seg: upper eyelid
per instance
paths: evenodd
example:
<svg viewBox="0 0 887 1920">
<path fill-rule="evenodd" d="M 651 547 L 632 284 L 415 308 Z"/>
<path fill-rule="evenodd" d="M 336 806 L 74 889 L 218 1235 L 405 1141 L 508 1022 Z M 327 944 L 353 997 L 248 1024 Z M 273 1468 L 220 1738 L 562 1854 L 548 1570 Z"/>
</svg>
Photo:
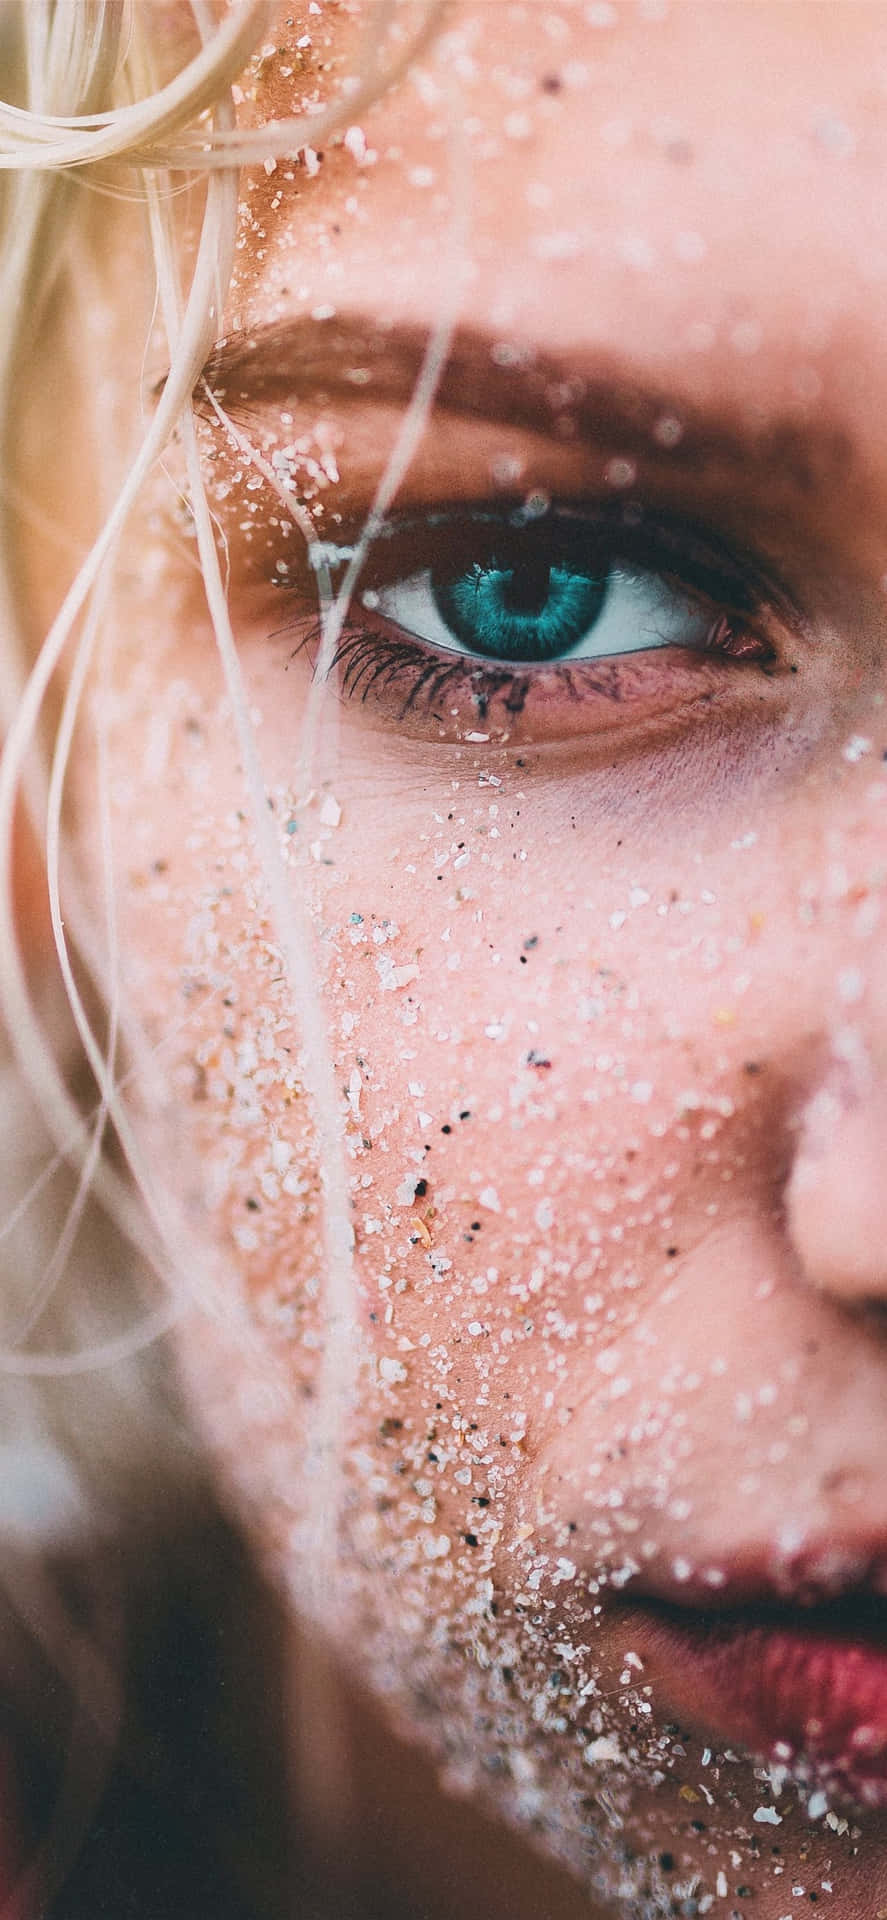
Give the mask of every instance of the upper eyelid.
<svg viewBox="0 0 887 1920">
<path fill-rule="evenodd" d="M 809 630 L 819 603 L 832 580 L 851 579 L 856 570 L 846 549 L 837 550 L 823 521 L 770 511 L 766 502 L 747 497 L 720 472 L 711 475 L 694 459 L 685 464 L 685 478 L 667 466 L 649 475 L 643 467 L 626 493 L 607 485 L 600 445 L 595 460 L 556 438 L 541 446 L 538 438 L 531 444 L 512 443 L 525 458 L 520 485 L 539 485 L 566 506 L 599 511 L 634 503 L 681 530 L 700 528 L 712 550 L 733 556 L 736 567 L 752 574 L 761 600 L 790 625 Z M 517 503 L 516 493 L 491 476 L 491 445 L 485 420 L 465 416 L 463 429 L 435 440 L 433 415 L 424 444 L 411 467 L 388 519 L 402 524 L 436 512 L 510 511 Z M 307 576 L 303 535 L 272 500 L 269 482 L 250 470 L 248 451 L 228 444 L 231 481 L 222 463 L 215 468 L 216 478 L 225 478 L 227 503 L 221 510 L 233 563 L 245 583 L 269 578 L 250 530 L 262 524 L 255 509 L 262 500 L 280 573 L 294 582 Z M 325 512 L 317 527 L 345 543 L 359 539 L 377 482 L 385 429 L 380 430 L 378 409 L 368 404 L 355 417 L 353 435 L 332 408 L 319 415 L 342 470 L 323 492 Z M 303 405 L 279 430 L 281 455 L 294 441 L 293 498 L 300 500 L 300 459 L 316 452 L 310 435 L 319 418 Z M 261 442 L 264 463 L 275 456 L 273 440 Z M 742 597 L 736 610 L 748 610 L 748 600 Z M 249 548 L 239 537 L 250 532 Z"/>
<path fill-rule="evenodd" d="M 748 620 L 767 608 L 793 626 L 805 625 L 803 612 L 783 582 L 777 580 L 762 558 L 675 514 L 639 506 L 636 510 L 598 498 L 582 501 L 554 502 L 547 513 L 529 521 L 526 530 L 532 538 L 556 540 L 562 528 L 580 543 L 584 535 L 599 537 L 614 559 L 623 558 L 710 598 Z M 493 545 L 498 527 L 512 539 L 521 537 L 514 518 L 519 501 L 448 502 L 421 514 L 412 509 L 392 510 L 384 531 L 369 552 L 357 591 L 359 600 L 361 587 L 393 583 L 427 564 L 436 539 L 442 543 L 446 533 L 458 530 L 466 557 L 471 558 L 472 528 L 476 526 Z M 402 552 L 401 572 L 391 565 L 391 550 L 398 546 Z"/>
<path fill-rule="evenodd" d="M 755 389 L 748 396 L 755 409 L 753 424 L 735 403 L 729 408 L 708 408 L 690 391 L 679 365 L 669 386 L 645 378 L 643 367 L 607 353 L 582 350 L 560 357 L 516 347 L 503 364 L 503 342 L 465 326 L 457 331 L 437 392 L 435 412 L 475 426 L 506 427 L 557 438 L 564 418 L 571 420 L 571 444 L 605 456 L 618 451 L 644 464 L 644 470 L 696 482 L 704 469 L 716 470 L 747 498 L 790 500 L 801 515 L 832 509 L 838 488 L 858 500 L 858 453 L 843 423 L 823 417 L 810 421 L 775 409 L 767 414 Z M 307 418 L 321 397 L 363 411 L 374 404 L 405 405 L 411 396 L 427 337 L 426 328 L 412 324 L 382 328 L 370 316 L 345 314 L 323 323 L 300 317 L 246 330 L 218 342 L 203 375 L 233 420 L 273 422 L 280 409 L 293 407 Z M 663 421 L 678 422 L 678 439 L 659 439 Z"/>
</svg>

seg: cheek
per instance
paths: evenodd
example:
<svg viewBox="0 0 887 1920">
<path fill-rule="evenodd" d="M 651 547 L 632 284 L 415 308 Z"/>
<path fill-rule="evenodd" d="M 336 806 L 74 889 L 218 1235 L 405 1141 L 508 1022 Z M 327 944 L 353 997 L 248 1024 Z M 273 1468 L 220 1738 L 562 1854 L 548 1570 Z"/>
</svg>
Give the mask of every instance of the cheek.
<svg viewBox="0 0 887 1920">
<path fill-rule="evenodd" d="M 741 1046 L 730 1001 L 760 931 L 739 887 L 727 926 L 701 894 L 693 858 L 638 853 L 638 878 L 629 885 L 611 820 L 597 826 L 520 786 L 520 769 L 502 783 L 479 761 L 403 763 L 345 727 L 335 777 L 300 808 L 293 793 L 297 715 L 281 714 L 279 686 L 254 668 L 250 682 L 280 846 L 294 897 L 309 907 L 350 1190 L 359 1316 L 371 1365 L 364 1424 L 378 1435 L 392 1419 L 417 1438 L 430 1425 L 503 1458 L 518 1489 L 527 1452 L 541 1449 L 598 1380 L 590 1356 L 650 1310 L 670 1281 L 675 1218 L 700 1230 L 723 1173 L 722 1131 L 733 1122 Z M 198 1244 L 220 1247 L 263 1344 L 304 1399 L 312 1395 L 326 1321 L 322 1183 L 298 1026 L 265 898 L 225 703 L 209 666 L 183 677 L 135 670 L 111 735 L 121 922 L 127 992 L 163 1086 L 150 1143 Z"/>
</svg>

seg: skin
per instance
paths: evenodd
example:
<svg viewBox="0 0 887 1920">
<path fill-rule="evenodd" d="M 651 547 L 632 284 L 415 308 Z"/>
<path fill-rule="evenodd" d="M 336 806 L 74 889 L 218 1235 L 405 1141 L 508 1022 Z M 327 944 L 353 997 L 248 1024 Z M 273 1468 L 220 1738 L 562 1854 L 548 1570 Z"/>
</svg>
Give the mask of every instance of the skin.
<svg viewBox="0 0 887 1920">
<path fill-rule="evenodd" d="M 107 738 L 121 950 L 146 1155 L 188 1248 L 189 1301 L 179 1344 L 190 1391 L 265 1563 L 401 1731 L 433 1752 L 448 1783 L 524 1828 L 585 1892 L 548 1882 L 552 1914 L 722 1913 L 780 1920 L 818 1900 L 838 1920 L 887 1908 L 884 1814 L 846 1806 L 809 1818 L 810 1781 L 770 1779 L 700 1679 L 676 1673 L 633 1589 L 651 1581 L 705 1593 L 752 1561 L 777 1580 L 830 1544 L 843 1556 L 887 1530 L 887 1187 L 887 972 L 885 968 L 887 472 L 883 209 L 887 12 L 880 6 L 511 7 L 454 5 L 441 54 L 364 118 L 361 140 L 244 182 L 242 236 L 227 324 L 260 343 L 212 379 L 240 439 L 205 419 L 210 493 L 230 555 L 230 606 L 289 887 L 310 909 L 350 1187 L 357 1291 L 356 1392 L 340 1414 L 340 1465 L 312 1455 L 327 1317 L 319 1157 L 291 990 L 283 976 L 188 526 L 158 479 L 116 587 L 112 681 L 92 709 Z M 514 420 L 437 408 L 394 507 L 416 519 L 433 504 L 628 499 L 675 525 L 701 524 L 785 585 L 787 603 L 758 614 L 777 664 L 647 651 L 580 704 L 549 688 L 522 710 L 403 711 L 404 685 L 362 702 L 326 691 L 310 777 L 299 769 L 314 617 L 299 535 L 254 463 L 297 443 L 296 478 L 327 540 L 367 511 L 404 412 L 371 370 L 380 326 L 431 327 L 456 274 L 463 336 L 556 366 L 562 389 L 549 431 Z M 243 91 L 262 119 L 349 70 L 360 22 L 327 9 L 287 25 Z M 301 383 L 287 358 L 288 328 L 330 308 L 365 335 L 370 378 Z M 577 442 L 583 381 L 663 396 L 598 448 Z M 79 858 L 97 893 L 94 749 L 78 773 Z M 342 1503 L 319 1597 L 311 1479 Z M 746 458 L 680 456 L 725 419 L 756 441 Z M 454 239 L 449 165 L 468 186 L 471 234 Z M 451 162 L 445 137 L 454 86 L 464 135 Z"/>
</svg>

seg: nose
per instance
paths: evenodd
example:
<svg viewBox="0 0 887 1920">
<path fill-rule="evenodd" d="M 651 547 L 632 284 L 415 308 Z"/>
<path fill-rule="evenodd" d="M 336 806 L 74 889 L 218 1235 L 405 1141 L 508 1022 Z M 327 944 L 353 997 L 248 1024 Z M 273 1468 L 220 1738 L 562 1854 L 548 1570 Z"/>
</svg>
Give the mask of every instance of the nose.
<svg viewBox="0 0 887 1920">
<path fill-rule="evenodd" d="M 846 1304 L 887 1303 L 887 1058 L 876 1064 L 859 1030 L 848 1028 L 835 1037 L 831 1058 L 800 1117 L 796 1151 L 786 1193 L 788 1233 L 805 1278 L 813 1286 Z"/>
</svg>

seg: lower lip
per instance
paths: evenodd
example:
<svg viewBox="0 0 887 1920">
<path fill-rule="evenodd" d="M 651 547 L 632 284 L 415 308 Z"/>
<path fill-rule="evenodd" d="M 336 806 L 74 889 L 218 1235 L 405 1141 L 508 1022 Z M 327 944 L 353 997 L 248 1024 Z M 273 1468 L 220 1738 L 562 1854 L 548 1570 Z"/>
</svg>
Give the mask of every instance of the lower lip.
<svg viewBox="0 0 887 1920">
<path fill-rule="evenodd" d="M 816 1787 L 863 1807 L 887 1808 L 887 1635 L 818 1615 L 786 1617 L 754 1608 L 735 1613 L 690 1615 L 677 1608 L 658 1610 L 652 1653 L 662 1672 L 663 1693 L 690 1718 L 785 1765 Z"/>
</svg>

